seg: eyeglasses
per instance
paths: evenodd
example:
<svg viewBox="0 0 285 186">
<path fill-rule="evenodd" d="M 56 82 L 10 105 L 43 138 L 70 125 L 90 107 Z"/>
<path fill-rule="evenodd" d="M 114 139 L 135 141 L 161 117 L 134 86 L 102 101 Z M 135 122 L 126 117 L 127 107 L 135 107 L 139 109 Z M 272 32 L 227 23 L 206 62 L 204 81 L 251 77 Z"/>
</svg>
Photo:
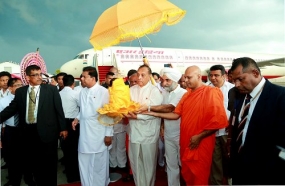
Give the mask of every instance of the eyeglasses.
<svg viewBox="0 0 285 186">
<path fill-rule="evenodd" d="M 22 87 L 24 85 L 22 84 L 14 84 L 13 87 Z"/>
<path fill-rule="evenodd" d="M 31 74 L 27 76 L 38 77 L 42 77 L 43 74 L 42 73 L 38 74 L 39 73 L 35 74 Z"/>
</svg>

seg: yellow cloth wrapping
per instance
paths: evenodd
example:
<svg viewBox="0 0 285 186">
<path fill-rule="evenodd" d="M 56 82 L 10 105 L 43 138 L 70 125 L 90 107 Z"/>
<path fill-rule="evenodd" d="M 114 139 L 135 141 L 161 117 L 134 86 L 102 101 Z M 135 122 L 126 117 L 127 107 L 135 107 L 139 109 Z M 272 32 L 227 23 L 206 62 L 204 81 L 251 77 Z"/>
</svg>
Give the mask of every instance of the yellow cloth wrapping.
<svg viewBox="0 0 285 186">
<path fill-rule="evenodd" d="M 113 125 L 117 123 L 123 118 L 123 114 L 127 114 L 128 112 L 132 112 L 136 111 L 140 108 L 139 104 L 132 101 L 131 102 L 129 86 L 125 84 L 123 78 L 119 78 L 115 80 L 114 80 L 111 87 L 108 88 L 109 94 L 109 104 L 106 104 L 101 108 L 97 110 L 101 115 L 97 118 L 101 124 L 108 125 Z M 105 120 L 103 115 L 113 118 L 113 120 L 107 119 Z M 114 121 L 111 123 L 109 122 Z"/>
</svg>

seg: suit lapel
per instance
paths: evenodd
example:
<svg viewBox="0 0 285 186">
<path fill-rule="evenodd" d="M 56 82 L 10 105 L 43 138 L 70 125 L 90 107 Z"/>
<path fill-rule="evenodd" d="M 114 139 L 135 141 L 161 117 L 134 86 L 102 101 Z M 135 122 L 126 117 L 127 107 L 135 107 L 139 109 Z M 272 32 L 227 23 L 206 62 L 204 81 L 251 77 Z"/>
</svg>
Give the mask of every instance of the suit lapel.
<svg viewBox="0 0 285 186">
<path fill-rule="evenodd" d="M 261 123 L 255 120 L 260 120 L 260 116 L 264 114 L 264 111 L 266 111 L 266 105 L 267 101 L 270 97 L 270 86 L 271 86 L 270 82 L 266 81 L 263 89 L 257 102 L 255 106 L 249 123 L 247 132 L 246 137 L 247 138 L 251 135 L 252 131 L 255 131 L 257 126 L 259 128 Z M 245 145 L 247 140 L 245 140 Z"/>
<path fill-rule="evenodd" d="M 255 118 L 259 118 L 262 113 L 262 110 L 263 112 L 265 106 L 267 105 L 263 104 L 267 101 L 266 100 L 270 98 L 270 83 L 267 81 L 266 80 L 264 87 L 256 104 L 253 111 L 250 122 L 251 124 L 252 120 L 253 122 Z"/>
<path fill-rule="evenodd" d="M 23 93 L 21 94 L 23 97 L 22 101 L 23 100 L 24 101 L 23 105 L 27 105 L 28 89 L 30 87 L 28 85 L 24 87 L 23 88 Z M 26 107 L 25 108 L 26 110 Z"/>
<path fill-rule="evenodd" d="M 41 84 L 40 89 L 39 101 L 38 110 L 38 114 L 43 104 L 45 99 L 44 99 L 46 95 L 47 90 L 46 92 L 46 86 L 42 85 Z"/>
</svg>

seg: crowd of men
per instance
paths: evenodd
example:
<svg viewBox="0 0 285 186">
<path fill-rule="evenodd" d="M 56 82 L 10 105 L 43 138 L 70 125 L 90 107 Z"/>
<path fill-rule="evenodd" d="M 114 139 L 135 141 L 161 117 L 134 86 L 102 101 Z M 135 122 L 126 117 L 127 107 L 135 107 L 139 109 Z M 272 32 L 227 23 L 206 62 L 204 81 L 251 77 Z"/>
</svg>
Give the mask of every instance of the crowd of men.
<svg viewBox="0 0 285 186">
<path fill-rule="evenodd" d="M 231 184 L 236 185 L 285 184 L 283 177 L 285 173 L 285 88 L 272 84 L 262 76 L 259 68 L 254 60 L 247 57 L 233 59 L 232 67 L 227 73 L 223 65 L 215 65 L 210 68 L 208 75 L 209 83 L 202 82 L 202 72 L 198 66 L 191 66 L 185 69 L 184 74 L 172 67 L 164 67 L 159 73 L 153 72 L 149 66 L 143 65 L 136 69 L 131 69 L 126 77 L 125 84 L 130 87 L 130 96 L 132 101 L 141 104 L 138 111 L 125 113 L 123 119 L 113 126 L 104 125 L 98 120 L 99 114 L 97 110 L 110 102 L 108 89 L 119 76 L 118 69 L 114 67 L 107 73 L 104 82 L 100 84 L 96 67 L 84 67 L 80 79 L 80 85 L 75 87 L 75 81 L 72 75 L 62 72 L 53 77 L 50 83 L 42 84 L 42 75 L 40 67 L 33 65 L 26 68 L 26 77 L 29 84 L 24 87 L 20 79 L 14 78 L 7 72 L 0 72 L 0 101 L 1 143 L 2 153 L 8 168 L 8 175 L 9 181 L 5 185 L 19 186 L 23 177 L 26 185 L 51 186 L 57 185 L 58 140 L 60 140 L 66 177 L 68 183 L 80 181 L 83 186 L 106 186 L 110 183 L 109 173 L 120 169 L 125 170 L 129 173 L 122 181 L 133 181 L 138 186 L 154 186 L 156 179 L 156 166 L 165 166 L 168 185 L 172 186 L 187 185 L 218 185 Z M 155 79 L 156 83 L 152 83 L 151 78 Z"/>
</svg>

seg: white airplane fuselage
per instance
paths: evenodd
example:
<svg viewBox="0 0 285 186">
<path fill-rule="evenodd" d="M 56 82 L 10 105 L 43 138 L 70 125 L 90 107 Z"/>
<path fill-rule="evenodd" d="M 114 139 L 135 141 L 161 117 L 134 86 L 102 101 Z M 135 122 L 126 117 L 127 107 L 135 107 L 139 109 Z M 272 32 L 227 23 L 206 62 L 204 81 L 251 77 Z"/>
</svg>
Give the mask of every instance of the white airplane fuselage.
<svg viewBox="0 0 285 186">
<path fill-rule="evenodd" d="M 285 57 L 285 55 L 267 54 L 257 54 L 243 53 L 219 51 L 202 50 L 184 49 L 160 48 L 143 48 L 143 54 L 140 47 L 109 47 L 97 52 L 93 49 L 86 50 L 79 53 L 74 59 L 67 62 L 60 68 L 60 71 L 71 74 L 78 79 L 82 72 L 82 68 L 88 66 L 114 66 L 118 68 L 120 74 L 125 77 L 130 69 L 138 69 L 139 66 L 143 64 L 143 57 L 144 55 L 147 59 L 153 72 L 159 73 L 162 68 L 167 64 L 171 64 L 173 68 L 177 68 L 184 74 L 186 68 L 193 65 L 196 65 L 200 67 L 202 71 L 204 79 L 207 78 L 207 72 L 211 66 L 218 64 L 224 65 L 226 69 L 230 68 L 233 59 L 241 57 L 249 57 L 253 59 L 258 63 L 264 61 Z M 261 68 L 262 75 L 268 78 L 277 78 L 285 75 L 285 62 L 282 67 L 280 66 L 266 66 Z"/>
</svg>

